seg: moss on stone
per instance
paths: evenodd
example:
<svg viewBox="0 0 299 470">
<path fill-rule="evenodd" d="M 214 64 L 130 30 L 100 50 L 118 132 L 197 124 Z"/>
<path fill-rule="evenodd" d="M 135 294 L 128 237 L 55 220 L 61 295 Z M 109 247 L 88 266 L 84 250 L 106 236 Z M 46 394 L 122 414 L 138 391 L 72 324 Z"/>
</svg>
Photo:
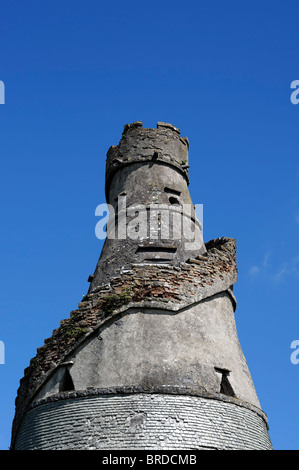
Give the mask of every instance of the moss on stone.
<svg viewBox="0 0 299 470">
<path fill-rule="evenodd" d="M 128 287 L 123 289 L 120 293 L 107 295 L 102 299 L 101 308 L 105 315 L 107 315 L 111 313 L 115 310 L 130 302 L 132 299 L 133 294 L 132 293 L 132 289 Z"/>
</svg>

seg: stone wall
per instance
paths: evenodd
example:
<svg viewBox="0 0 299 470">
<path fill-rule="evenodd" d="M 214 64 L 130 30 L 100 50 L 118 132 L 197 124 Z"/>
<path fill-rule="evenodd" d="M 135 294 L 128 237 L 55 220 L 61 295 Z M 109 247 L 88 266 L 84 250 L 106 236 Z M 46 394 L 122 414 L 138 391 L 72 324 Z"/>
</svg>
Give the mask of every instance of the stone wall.
<svg viewBox="0 0 299 470">
<path fill-rule="evenodd" d="M 159 162 L 172 167 L 176 169 L 189 184 L 188 169 L 188 151 L 189 145 L 188 138 L 184 137 L 180 137 L 180 131 L 174 126 L 170 124 L 159 122 L 157 124 L 157 129 L 153 129 L 143 128 L 142 123 L 138 121 L 124 127 L 124 131 L 121 140 L 117 146 L 111 146 L 107 153 L 106 166 L 106 200 L 110 203 L 109 190 L 110 183 L 115 173 L 132 163 Z"/>
<path fill-rule="evenodd" d="M 231 298 L 226 292 L 222 292 L 178 312 L 172 312 L 159 309 L 132 308 L 113 319 L 91 335 L 69 355 L 68 360 L 52 374 L 51 378 L 40 388 L 35 400 L 56 394 L 60 391 L 95 389 L 111 387 L 136 386 L 144 388 L 150 388 L 158 386 L 187 386 L 193 389 L 219 393 L 224 388 L 223 393 L 228 393 L 259 408 L 260 406 L 245 359 L 239 344 Z"/>
<path fill-rule="evenodd" d="M 267 419 L 261 409 L 237 335 L 234 314 L 236 306 L 233 287 L 237 279 L 236 242 L 230 238 L 223 238 L 204 243 L 188 187 L 188 139 L 180 136 L 180 130 L 170 124 L 158 122 L 157 129 L 144 129 L 140 121 L 125 126 L 120 144 L 112 147 L 107 152 L 105 190 L 115 226 L 108 223 L 106 239 L 95 271 L 89 278 L 90 286 L 86 296 L 37 351 L 36 355 L 25 370 L 18 391 L 12 434 L 11 449 L 200 449 L 267 449 L 271 447 L 267 431 Z M 151 225 L 151 218 L 136 219 L 135 210 L 142 204 L 144 217 L 157 203 L 163 206 L 156 215 L 156 224 Z M 124 222 L 127 229 L 133 229 L 133 236 L 121 233 Z M 117 226 L 118 237 L 110 236 Z M 120 196 L 125 196 L 125 210 Z M 185 212 L 186 204 L 191 211 Z"/>
<path fill-rule="evenodd" d="M 99 287 L 84 297 L 83 301 L 79 303 L 77 310 L 72 311 L 69 318 L 61 321 L 60 327 L 54 330 L 52 336 L 44 341 L 44 345 L 37 349 L 37 355 L 32 359 L 21 380 L 16 401 L 16 412 L 13 427 L 13 437 L 23 414 L 26 408 L 41 386 L 67 357 L 77 347 L 94 331 L 115 315 L 129 308 L 139 306 L 177 311 L 227 289 L 234 301 L 231 289 L 237 278 L 236 257 L 236 243 L 234 239 L 222 238 L 207 242 L 207 256 L 201 256 L 196 259 L 191 259 L 177 267 L 158 265 L 132 265 L 131 270 L 124 271 L 120 276 L 110 280 L 110 283 Z"/>
<path fill-rule="evenodd" d="M 15 448 L 19 450 L 26 449 L 74 450 L 79 449 L 88 450 L 143 449 L 147 450 L 154 449 L 186 450 L 199 449 L 240 450 L 268 450 L 272 449 L 264 416 L 256 411 L 223 399 L 219 400 L 187 395 L 164 394 L 136 394 L 122 394 L 74 396 L 72 398 L 49 400 L 31 409 L 27 414 L 18 434 Z"/>
</svg>

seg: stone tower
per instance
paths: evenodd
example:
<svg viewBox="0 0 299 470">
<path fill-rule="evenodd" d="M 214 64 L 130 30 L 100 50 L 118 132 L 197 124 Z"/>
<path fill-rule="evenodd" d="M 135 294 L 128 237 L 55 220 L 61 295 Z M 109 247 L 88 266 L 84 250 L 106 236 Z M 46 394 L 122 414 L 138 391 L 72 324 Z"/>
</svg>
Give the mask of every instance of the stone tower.
<svg viewBox="0 0 299 470">
<path fill-rule="evenodd" d="M 126 449 L 272 449 L 268 433 L 267 418 L 260 405 L 237 335 L 234 314 L 237 304 L 232 290 L 237 278 L 235 239 L 220 238 L 203 243 L 201 230 L 188 189 L 188 139 L 180 136 L 180 131 L 170 124 L 159 122 L 156 129 L 144 129 L 140 121 L 125 126 L 120 144 L 109 149 L 106 164 L 106 198 L 110 211 L 107 235 L 95 272 L 89 277 L 90 287 L 86 296 L 37 351 L 20 383 L 12 432 L 11 449 Z"/>
</svg>

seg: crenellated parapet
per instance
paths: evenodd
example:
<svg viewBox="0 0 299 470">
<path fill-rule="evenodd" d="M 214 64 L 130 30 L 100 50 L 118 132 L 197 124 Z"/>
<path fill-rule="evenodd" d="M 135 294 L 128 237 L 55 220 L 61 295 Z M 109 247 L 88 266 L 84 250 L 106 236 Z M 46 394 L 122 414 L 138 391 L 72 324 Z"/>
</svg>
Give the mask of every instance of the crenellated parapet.
<svg viewBox="0 0 299 470">
<path fill-rule="evenodd" d="M 126 166 L 141 163 L 164 165 L 172 167 L 182 175 L 189 185 L 188 167 L 189 169 L 188 158 L 189 141 L 187 137 L 181 137 L 179 129 L 169 123 L 157 122 L 157 129 L 149 128 L 143 128 L 141 120 L 134 123 L 125 125 L 121 140 L 117 146 L 111 146 L 107 153 L 106 164 L 106 196 L 107 202 L 110 202 L 109 193 L 110 183 L 115 173 L 121 170 Z"/>
</svg>

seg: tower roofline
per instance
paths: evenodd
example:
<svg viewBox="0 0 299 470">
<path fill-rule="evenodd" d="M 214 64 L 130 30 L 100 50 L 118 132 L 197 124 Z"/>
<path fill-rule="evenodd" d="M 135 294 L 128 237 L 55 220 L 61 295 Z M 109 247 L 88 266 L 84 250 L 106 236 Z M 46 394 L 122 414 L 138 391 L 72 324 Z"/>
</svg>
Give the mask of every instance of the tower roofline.
<svg viewBox="0 0 299 470">
<path fill-rule="evenodd" d="M 105 190 L 107 202 L 109 199 L 109 190 L 111 182 L 115 174 L 126 166 L 143 163 L 147 164 L 151 163 L 171 167 L 181 174 L 189 186 L 189 178 L 188 171 L 189 167 L 188 160 L 189 141 L 187 137 L 181 137 L 179 129 L 171 124 L 163 122 L 157 122 L 157 128 L 144 128 L 141 120 L 125 125 L 120 142 L 117 146 L 111 146 L 107 152 L 106 165 L 106 175 Z"/>
</svg>

